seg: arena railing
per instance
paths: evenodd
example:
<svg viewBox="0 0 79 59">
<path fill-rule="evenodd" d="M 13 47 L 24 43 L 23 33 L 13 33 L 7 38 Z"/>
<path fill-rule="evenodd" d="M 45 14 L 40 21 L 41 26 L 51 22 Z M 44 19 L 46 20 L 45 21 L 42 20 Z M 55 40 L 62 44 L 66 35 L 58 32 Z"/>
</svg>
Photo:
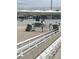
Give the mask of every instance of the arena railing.
<svg viewBox="0 0 79 59">
<path fill-rule="evenodd" d="M 23 56 L 24 56 L 24 54 L 28 52 L 32 49 L 36 47 L 40 44 L 45 41 L 52 35 L 57 32 L 56 30 L 52 30 L 52 31 L 47 32 L 39 35 L 26 40 L 21 42 L 17 44 L 17 58 L 19 58 Z"/>
</svg>

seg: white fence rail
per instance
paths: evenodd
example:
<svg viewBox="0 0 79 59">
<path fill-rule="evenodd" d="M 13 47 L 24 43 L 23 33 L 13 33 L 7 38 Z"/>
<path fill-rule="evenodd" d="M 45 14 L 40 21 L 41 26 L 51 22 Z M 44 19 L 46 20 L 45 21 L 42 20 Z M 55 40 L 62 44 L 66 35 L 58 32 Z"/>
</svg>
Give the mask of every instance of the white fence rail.
<svg viewBox="0 0 79 59">
<path fill-rule="evenodd" d="M 36 59 L 53 59 L 53 58 L 59 49 L 60 49 L 61 45 L 61 38 L 58 38 L 55 42 L 50 45 L 44 52 L 39 55 Z"/>
<path fill-rule="evenodd" d="M 58 31 L 53 31 L 55 30 L 51 31 L 50 31 L 39 35 L 34 37 L 21 42 L 17 44 L 17 58 L 22 58 L 20 57 L 24 56 L 24 54 L 28 52 L 32 49 L 36 47 L 40 44 L 45 41 L 52 35 L 56 32 Z"/>
</svg>

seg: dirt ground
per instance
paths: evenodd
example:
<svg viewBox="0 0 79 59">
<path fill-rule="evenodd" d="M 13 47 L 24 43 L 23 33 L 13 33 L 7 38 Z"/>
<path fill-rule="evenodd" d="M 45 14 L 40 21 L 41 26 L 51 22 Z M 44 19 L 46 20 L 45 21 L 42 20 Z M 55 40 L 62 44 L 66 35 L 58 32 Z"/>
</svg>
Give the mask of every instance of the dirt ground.
<svg viewBox="0 0 79 59">
<path fill-rule="evenodd" d="M 35 36 L 41 34 L 40 32 L 17 32 L 17 43 L 18 43 L 25 40 Z"/>
<path fill-rule="evenodd" d="M 26 26 L 24 25 L 18 25 L 17 28 L 17 43 L 18 43 L 25 40 L 38 35 L 42 33 L 41 31 L 30 32 L 26 32 L 25 30 Z"/>
</svg>

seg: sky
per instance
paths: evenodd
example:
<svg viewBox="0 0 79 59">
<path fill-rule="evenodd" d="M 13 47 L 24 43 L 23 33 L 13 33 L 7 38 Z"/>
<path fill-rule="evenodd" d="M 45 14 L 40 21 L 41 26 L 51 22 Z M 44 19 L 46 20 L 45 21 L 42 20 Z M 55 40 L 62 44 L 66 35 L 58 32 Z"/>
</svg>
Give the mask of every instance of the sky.
<svg viewBox="0 0 79 59">
<path fill-rule="evenodd" d="M 17 0 L 17 7 L 23 7 L 21 6 L 29 8 L 30 6 L 30 8 L 33 7 L 50 7 L 51 0 L 21 0 Z M 61 0 L 52 0 L 53 1 L 52 4 L 53 7 L 60 7 L 61 3 Z"/>
</svg>

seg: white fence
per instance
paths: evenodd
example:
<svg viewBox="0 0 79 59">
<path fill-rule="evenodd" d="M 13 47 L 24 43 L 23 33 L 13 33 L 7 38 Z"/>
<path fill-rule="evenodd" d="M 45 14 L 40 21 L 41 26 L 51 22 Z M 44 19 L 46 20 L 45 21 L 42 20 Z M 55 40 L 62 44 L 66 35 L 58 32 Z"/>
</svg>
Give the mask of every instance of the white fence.
<svg viewBox="0 0 79 59">
<path fill-rule="evenodd" d="M 53 58 L 61 46 L 61 38 L 58 38 L 55 42 L 50 45 L 44 52 L 39 55 L 36 59 L 53 59 Z"/>
<path fill-rule="evenodd" d="M 43 42 L 44 42 L 52 35 L 57 31 L 52 30 L 54 31 L 50 31 L 39 35 L 34 37 L 21 42 L 17 44 L 17 57 L 18 59 L 22 58 L 26 53 L 27 55 L 27 51 L 28 52 L 32 49 L 36 47 Z"/>
</svg>

